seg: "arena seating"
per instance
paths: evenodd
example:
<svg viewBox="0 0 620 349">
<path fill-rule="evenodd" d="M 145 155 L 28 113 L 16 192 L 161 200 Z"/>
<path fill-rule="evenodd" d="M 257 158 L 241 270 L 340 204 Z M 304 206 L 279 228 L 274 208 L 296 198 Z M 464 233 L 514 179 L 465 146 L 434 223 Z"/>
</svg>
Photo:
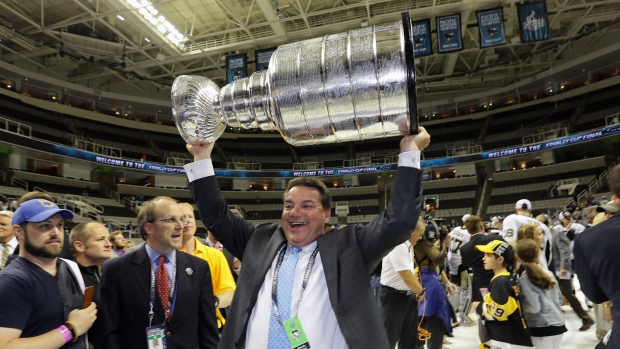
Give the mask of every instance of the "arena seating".
<svg viewBox="0 0 620 349">
<path fill-rule="evenodd" d="M 577 178 L 580 185 L 589 185 L 604 170 L 605 162 L 603 157 L 594 158 L 536 168 L 497 173 L 493 177 L 493 188 L 486 214 L 491 215 L 505 215 L 514 213 L 515 203 L 521 199 L 527 199 L 532 202 L 533 210 L 540 213 L 553 213 L 564 208 L 577 195 L 578 191 L 569 196 L 552 197 L 551 189 L 559 180 Z"/>
</svg>

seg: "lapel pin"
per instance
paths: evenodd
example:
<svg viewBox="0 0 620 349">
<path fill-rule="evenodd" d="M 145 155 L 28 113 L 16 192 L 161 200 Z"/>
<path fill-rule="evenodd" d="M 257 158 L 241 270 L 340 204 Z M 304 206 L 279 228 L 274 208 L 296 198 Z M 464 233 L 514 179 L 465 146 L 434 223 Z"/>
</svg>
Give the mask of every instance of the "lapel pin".
<svg viewBox="0 0 620 349">
<path fill-rule="evenodd" d="M 193 270 L 190 268 L 188 268 L 184 271 L 188 274 L 186 275 L 190 275 L 190 277 L 193 273 Z"/>
</svg>

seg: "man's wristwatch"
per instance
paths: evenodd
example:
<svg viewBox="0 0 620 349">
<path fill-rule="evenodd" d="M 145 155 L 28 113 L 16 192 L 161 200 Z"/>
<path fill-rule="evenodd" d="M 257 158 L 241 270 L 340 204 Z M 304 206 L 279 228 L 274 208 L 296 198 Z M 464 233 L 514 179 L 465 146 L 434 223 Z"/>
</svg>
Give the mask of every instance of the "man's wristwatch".
<svg viewBox="0 0 620 349">
<path fill-rule="evenodd" d="M 426 291 L 426 288 L 423 288 L 422 292 L 416 295 L 418 297 L 420 297 L 424 295 Z"/>
<path fill-rule="evenodd" d="M 216 295 L 215 297 L 215 308 L 218 308 L 219 306 L 220 300 Z"/>
</svg>

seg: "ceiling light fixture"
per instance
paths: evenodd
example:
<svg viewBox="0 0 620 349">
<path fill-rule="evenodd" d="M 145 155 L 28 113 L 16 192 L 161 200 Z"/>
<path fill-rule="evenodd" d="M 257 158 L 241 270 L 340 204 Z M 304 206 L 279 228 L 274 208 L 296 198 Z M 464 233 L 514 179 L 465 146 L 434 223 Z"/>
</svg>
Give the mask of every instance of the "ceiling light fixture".
<svg viewBox="0 0 620 349">
<path fill-rule="evenodd" d="M 125 20 L 124 17 L 120 16 L 122 15 L 117 15 L 117 18 L 123 21 Z"/>
<path fill-rule="evenodd" d="M 180 49 L 184 49 L 184 44 L 188 39 L 185 35 L 178 30 L 166 17 L 165 15 L 160 13 L 152 4 L 149 0 L 123 0 L 126 6 L 131 9 L 136 10 L 136 14 L 158 34 L 164 39 Z M 146 42 L 150 42 L 150 39 L 145 38 Z"/>
</svg>

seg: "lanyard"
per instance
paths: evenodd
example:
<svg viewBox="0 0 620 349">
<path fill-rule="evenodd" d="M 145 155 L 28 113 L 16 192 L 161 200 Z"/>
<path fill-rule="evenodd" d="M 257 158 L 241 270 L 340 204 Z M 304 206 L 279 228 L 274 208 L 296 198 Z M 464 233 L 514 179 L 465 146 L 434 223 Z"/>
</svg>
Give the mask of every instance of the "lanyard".
<svg viewBox="0 0 620 349">
<path fill-rule="evenodd" d="M 164 322 L 169 322 L 171 317 L 172 303 L 173 298 L 174 300 L 174 294 L 176 286 L 177 277 L 177 270 L 176 265 L 173 268 L 173 273 L 172 284 L 168 301 L 168 310 L 166 311 L 165 318 Z M 152 324 L 152 320 L 154 316 L 153 305 L 155 301 L 155 273 L 153 268 L 151 265 L 151 274 L 150 295 L 150 299 L 149 322 L 149 328 Z"/>
<path fill-rule="evenodd" d="M 288 248 L 286 244 L 279 254 L 277 262 L 274 272 L 272 284 L 272 302 L 274 310 L 274 315 L 275 320 L 281 323 L 280 315 L 277 309 L 277 281 L 279 270 L 284 259 L 285 254 Z M 303 298 L 303 294 L 307 286 L 312 269 L 315 262 L 316 256 L 318 253 L 318 245 L 312 253 L 309 260 L 303 280 L 301 293 L 298 301 L 295 306 L 295 317 L 296 317 L 301 303 Z"/>
</svg>

